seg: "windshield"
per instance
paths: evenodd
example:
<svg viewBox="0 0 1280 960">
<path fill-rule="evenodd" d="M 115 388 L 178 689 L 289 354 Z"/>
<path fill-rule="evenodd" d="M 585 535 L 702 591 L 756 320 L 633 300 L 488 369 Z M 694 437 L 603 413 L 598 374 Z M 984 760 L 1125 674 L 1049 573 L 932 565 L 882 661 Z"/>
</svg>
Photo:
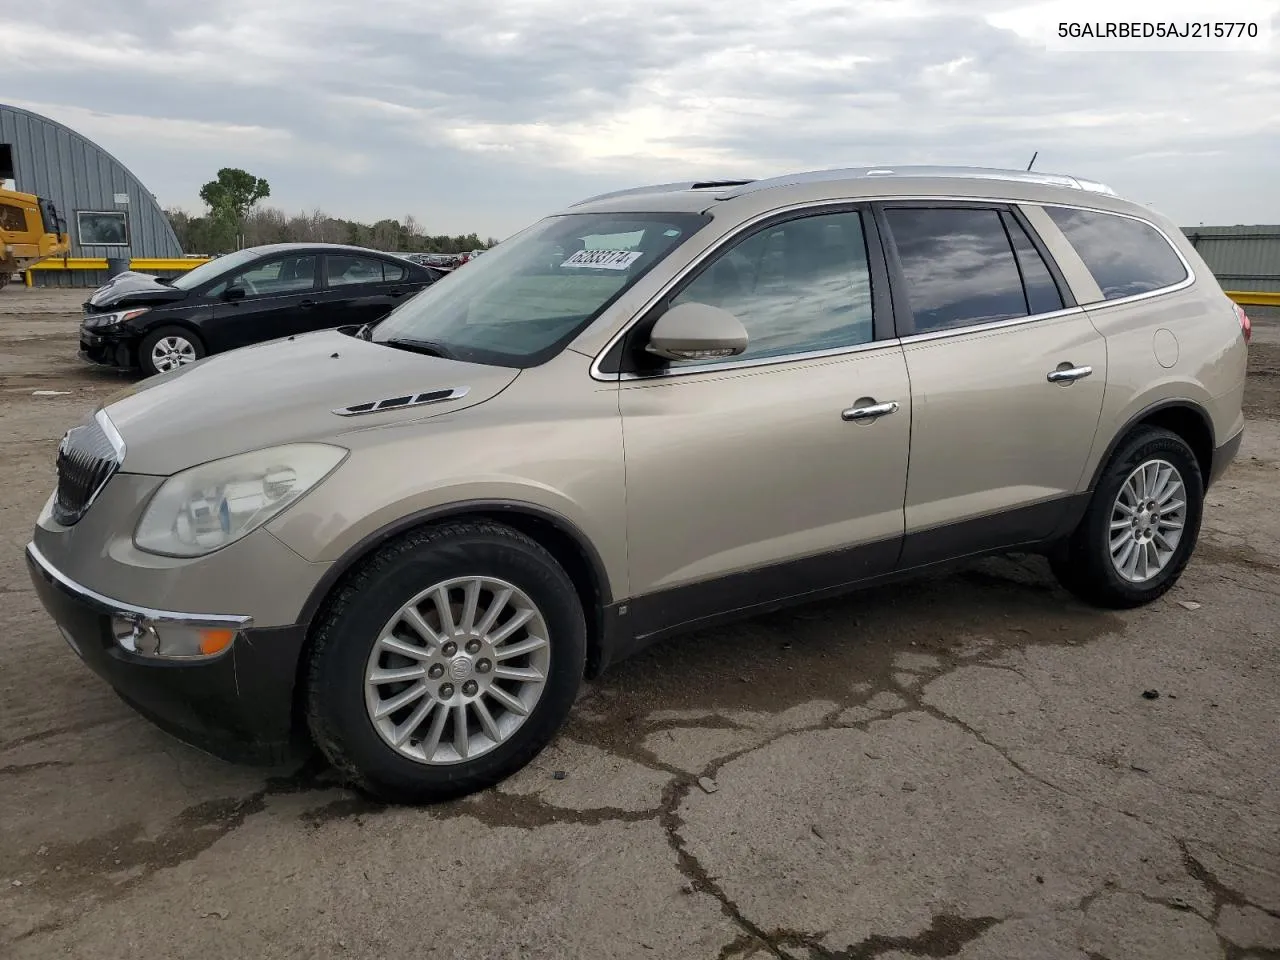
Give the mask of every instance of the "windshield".
<svg viewBox="0 0 1280 960">
<path fill-rule="evenodd" d="M 557 216 L 540 221 L 448 275 L 393 311 L 374 329 L 372 340 L 383 343 L 424 342 L 442 347 L 453 357 L 471 362 L 520 367 L 534 366 L 551 358 L 624 291 L 708 220 L 699 214 L 598 213 Z"/>
<path fill-rule="evenodd" d="M 191 290 L 198 286 L 219 276 L 226 271 L 251 261 L 259 255 L 256 250 L 249 248 L 215 258 L 192 269 L 172 280 L 169 285 L 180 290 Z"/>
</svg>

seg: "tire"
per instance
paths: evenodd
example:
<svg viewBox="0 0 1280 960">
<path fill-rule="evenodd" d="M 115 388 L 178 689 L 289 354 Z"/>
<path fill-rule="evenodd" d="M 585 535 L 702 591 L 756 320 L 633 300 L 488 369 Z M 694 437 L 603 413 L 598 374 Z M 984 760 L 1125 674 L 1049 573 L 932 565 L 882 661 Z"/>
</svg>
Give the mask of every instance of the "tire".
<svg viewBox="0 0 1280 960">
<path fill-rule="evenodd" d="M 380 550 L 337 590 L 319 617 L 307 665 L 306 717 L 314 741 L 340 774 L 362 790 L 389 802 L 417 804 L 447 800 L 493 785 L 521 769 L 551 741 L 567 717 L 583 680 L 587 641 L 585 615 L 572 581 L 551 554 L 527 536 L 494 522 L 451 522 L 416 531 Z M 453 581 L 486 583 L 471 602 L 473 633 L 458 635 L 458 649 L 449 655 L 446 643 L 434 644 L 404 616 L 409 603 L 443 641 L 436 593 L 415 602 L 427 589 Z M 501 597 L 500 586 L 513 588 L 511 604 L 528 602 L 535 613 L 504 640 L 500 635 L 518 617 L 500 614 L 492 627 L 484 621 Z M 452 585 L 447 592 L 450 618 L 466 624 L 467 587 Z M 438 670 L 395 683 L 374 685 L 372 671 Z M 419 687 L 429 690 L 383 718 L 375 719 L 376 709 Z M 382 638 L 395 631 L 394 640 L 435 652 L 408 657 L 387 649 Z M 522 704 L 524 715 L 507 709 L 492 691 L 499 685 Z M 497 675 L 511 672 L 543 674 L 543 681 L 516 684 Z M 458 701 L 466 701 L 462 711 L 466 757 L 457 747 Z M 546 643 L 532 653 L 515 656 L 508 651 L 533 644 L 539 631 Z M 482 703 L 492 728 L 482 725 L 477 701 Z M 487 684 L 476 697 L 474 683 Z"/>
<path fill-rule="evenodd" d="M 184 327 L 171 325 L 158 328 L 146 336 L 139 345 L 138 358 L 139 366 L 145 375 L 151 376 L 184 366 L 204 357 L 208 352 L 199 336 Z M 156 356 L 163 351 L 165 346 L 169 348 L 166 352 L 175 360 L 171 365 L 167 365 Z"/>
<path fill-rule="evenodd" d="M 1199 464 L 1192 450 L 1181 437 L 1163 428 L 1140 427 L 1121 443 L 1103 471 L 1082 521 L 1066 542 L 1050 553 L 1050 565 L 1061 584 L 1082 600 L 1103 608 L 1124 609 L 1145 605 L 1166 593 L 1177 581 L 1194 551 L 1203 515 L 1204 483 Z M 1180 535 L 1168 555 L 1162 547 L 1156 552 L 1165 559 L 1157 572 L 1135 568 L 1132 572 L 1135 576 L 1150 574 L 1138 581 L 1124 575 L 1118 567 L 1147 561 L 1151 547 L 1142 559 L 1121 538 L 1131 532 L 1124 527 L 1113 532 L 1111 524 L 1136 519 L 1127 516 L 1118 504 L 1122 491 L 1140 466 L 1156 464 L 1173 467 L 1182 482 L 1185 506 L 1180 517 L 1170 508 L 1178 502 L 1177 494 L 1170 494 L 1162 511 L 1167 522 L 1181 522 Z M 1120 543 L 1113 562 L 1112 535 Z M 1133 487 L 1126 491 L 1125 502 L 1132 502 Z M 1157 538 L 1151 542 L 1158 547 L 1168 541 Z M 1142 514 L 1138 513 L 1136 530 L 1142 527 Z"/>
</svg>

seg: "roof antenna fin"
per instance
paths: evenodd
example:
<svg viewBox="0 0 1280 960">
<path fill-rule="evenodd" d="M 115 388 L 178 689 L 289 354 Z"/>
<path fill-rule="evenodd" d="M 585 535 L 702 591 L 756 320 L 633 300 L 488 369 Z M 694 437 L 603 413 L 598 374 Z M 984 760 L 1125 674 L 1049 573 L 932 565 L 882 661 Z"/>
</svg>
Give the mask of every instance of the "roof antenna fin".
<svg viewBox="0 0 1280 960">
<path fill-rule="evenodd" d="M 1038 151 L 1035 151 L 1026 169 L 1030 173 L 1038 155 Z"/>
</svg>

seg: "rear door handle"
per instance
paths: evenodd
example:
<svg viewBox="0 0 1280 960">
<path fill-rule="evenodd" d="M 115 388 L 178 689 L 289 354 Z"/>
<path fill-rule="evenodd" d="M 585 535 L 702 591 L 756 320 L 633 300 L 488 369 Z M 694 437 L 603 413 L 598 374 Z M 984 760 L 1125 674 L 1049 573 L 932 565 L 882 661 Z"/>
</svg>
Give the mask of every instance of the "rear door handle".
<svg viewBox="0 0 1280 960">
<path fill-rule="evenodd" d="M 1067 365 L 1063 365 L 1047 374 L 1046 378 L 1048 382 L 1069 384 L 1091 375 L 1093 371 L 1092 366 L 1083 366 L 1075 367 Z"/>
<path fill-rule="evenodd" d="M 309 299 L 301 301 L 298 305 L 300 309 L 307 310 L 312 308 L 316 305 L 314 300 Z"/>
<path fill-rule="evenodd" d="M 896 412 L 899 408 L 898 402 L 893 401 L 872 403 L 851 407 L 841 412 L 842 420 L 850 422 L 868 422 Z"/>
</svg>

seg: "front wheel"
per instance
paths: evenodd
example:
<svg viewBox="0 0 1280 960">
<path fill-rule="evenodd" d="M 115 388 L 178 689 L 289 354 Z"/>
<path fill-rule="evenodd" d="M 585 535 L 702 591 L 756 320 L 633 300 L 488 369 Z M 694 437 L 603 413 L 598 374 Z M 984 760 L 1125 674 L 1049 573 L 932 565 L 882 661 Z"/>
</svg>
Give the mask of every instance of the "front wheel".
<svg viewBox="0 0 1280 960">
<path fill-rule="evenodd" d="M 466 794 L 500 781 L 523 767 L 550 741 L 566 719 L 582 680 L 586 649 L 586 623 L 574 585 L 554 558 L 533 540 L 510 528 L 487 522 L 458 522 L 415 532 L 380 551 L 336 594 L 319 622 L 309 664 L 306 713 L 314 741 L 338 771 L 369 792 L 393 802 L 432 802 Z"/>
<path fill-rule="evenodd" d="M 1203 512 L 1204 484 L 1199 464 L 1192 450 L 1181 437 L 1163 428 L 1142 427 L 1123 442 L 1106 466 L 1082 521 L 1066 543 L 1050 555 L 1051 566 L 1062 585 L 1089 603 L 1110 608 L 1129 608 L 1148 603 L 1164 594 L 1177 582 L 1197 542 Z"/>
<path fill-rule="evenodd" d="M 205 346 L 197 335 L 187 329 L 176 326 L 166 326 L 153 331 L 144 338 L 139 348 L 139 364 L 144 374 L 149 376 L 170 371 L 194 362 L 206 355 Z"/>
</svg>

